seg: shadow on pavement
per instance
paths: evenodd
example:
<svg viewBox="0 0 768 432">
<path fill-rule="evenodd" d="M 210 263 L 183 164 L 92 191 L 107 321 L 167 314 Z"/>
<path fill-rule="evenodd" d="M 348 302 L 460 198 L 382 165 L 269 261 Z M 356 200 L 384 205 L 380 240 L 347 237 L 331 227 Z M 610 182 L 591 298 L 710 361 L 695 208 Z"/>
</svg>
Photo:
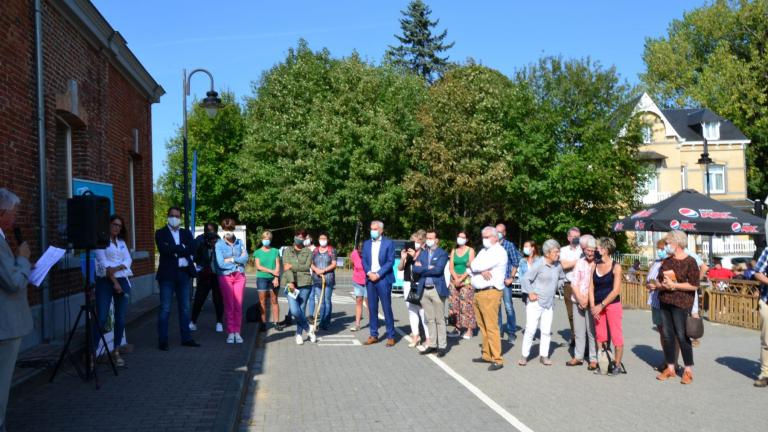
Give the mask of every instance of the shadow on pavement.
<svg viewBox="0 0 768 432">
<path fill-rule="evenodd" d="M 743 358 L 727 356 L 728 357 L 720 357 L 715 360 L 718 364 L 725 366 L 735 372 L 737 372 L 749 378 L 754 378 L 758 376 L 760 368 L 759 362 Z"/>
<path fill-rule="evenodd" d="M 636 356 L 652 367 L 656 367 L 660 364 L 664 363 L 664 357 L 663 353 L 660 349 L 656 348 L 646 345 L 635 345 L 631 350 Z"/>
</svg>

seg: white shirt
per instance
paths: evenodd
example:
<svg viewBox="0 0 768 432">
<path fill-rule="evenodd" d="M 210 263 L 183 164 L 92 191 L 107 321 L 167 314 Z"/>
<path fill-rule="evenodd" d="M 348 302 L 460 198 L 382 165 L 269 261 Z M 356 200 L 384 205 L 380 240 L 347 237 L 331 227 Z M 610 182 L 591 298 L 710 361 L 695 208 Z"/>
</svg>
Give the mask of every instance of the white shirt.
<svg viewBox="0 0 768 432">
<path fill-rule="evenodd" d="M 131 269 L 132 260 L 130 251 L 123 240 L 118 239 L 116 244 L 110 241 L 108 248 L 95 250 L 95 259 L 96 263 L 95 272 L 96 276 L 102 277 L 106 277 L 106 269 L 123 265 L 126 269 L 118 271 L 113 275 L 117 278 L 123 278 L 133 276 Z"/>
<path fill-rule="evenodd" d="M 498 242 L 487 249 L 482 249 L 471 263 L 470 268 L 472 275 L 470 280 L 472 287 L 476 289 L 493 288 L 500 290 L 504 290 L 504 281 L 508 257 L 504 248 Z M 490 280 L 486 280 L 481 274 L 486 271 L 490 271 L 492 276 Z"/>
<path fill-rule="evenodd" d="M 581 257 L 582 253 L 582 249 L 579 247 L 573 248 L 569 245 L 561 247 L 560 252 L 560 262 L 566 261 L 570 261 L 574 262 L 578 261 Z M 575 265 L 572 269 L 565 273 L 568 281 L 573 282 L 575 274 Z"/>
<path fill-rule="evenodd" d="M 370 271 L 378 273 L 381 268 L 379 261 L 379 257 L 382 240 L 381 242 L 381 236 L 376 240 L 372 240 L 371 251 L 371 266 Z"/>
<path fill-rule="evenodd" d="M 169 225 L 169 228 L 176 245 L 180 245 L 180 236 L 179 229 L 175 229 Z M 182 257 L 183 258 L 179 258 L 178 264 L 180 268 L 184 268 L 188 266 L 188 262 L 187 259 Z"/>
</svg>

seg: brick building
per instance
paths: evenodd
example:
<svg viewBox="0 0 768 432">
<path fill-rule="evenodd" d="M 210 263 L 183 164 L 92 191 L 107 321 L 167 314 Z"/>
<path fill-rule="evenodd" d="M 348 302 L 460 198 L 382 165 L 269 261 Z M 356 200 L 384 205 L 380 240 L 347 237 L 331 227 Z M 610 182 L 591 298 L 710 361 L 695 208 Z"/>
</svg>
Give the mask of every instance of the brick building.
<svg viewBox="0 0 768 432">
<path fill-rule="evenodd" d="M 154 264 L 152 180 L 151 106 L 165 93 L 127 47 L 126 43 L 88 0 L 4 0 L 0 6 L 0 111 L 0 186 L 13 190 L 22 200 L 18 223 L 33 249 L 33 260 L 47 244 L 66 248 L 66 200 L 85 186 L 99 193 L 112 190 L 114 212 L 123 216 L 129 229 L 127 243 L 133 251 L 134 293 L 130 299 L 134 302 L 152 293 Z M 82 277 L 79 254 L 69 250 L 67 257 L 54 269 L 42 289 L 30 289 L 29 298 L 35 320 L 35 331 L 25 339 L 24 346 L 61 337 L 68 329 L 82 302 Z"/>
</svg>

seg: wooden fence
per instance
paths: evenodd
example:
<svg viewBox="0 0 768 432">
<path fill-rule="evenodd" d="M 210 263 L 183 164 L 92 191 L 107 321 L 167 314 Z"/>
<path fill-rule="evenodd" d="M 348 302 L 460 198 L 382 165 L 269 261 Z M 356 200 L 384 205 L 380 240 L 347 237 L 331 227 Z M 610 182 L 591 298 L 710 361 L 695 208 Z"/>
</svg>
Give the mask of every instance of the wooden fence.
<svg viewBox="0 0 768 432">
<path fill-rule="evenodd" d="M 759 284 L 753 281 L 712 279 L 702 286 L 699 292 L 700 312 L 708 321 L 754 329 L 759 329 L 760 319 L 757 311 Z M 637 271 L 633 280 L 624 279 L 621 296 L 623 306 L 628 309 L 650 309 L 647 303 L 648 293 L 645 284 L 647 272 L 643 271 Z"/>
</svg>

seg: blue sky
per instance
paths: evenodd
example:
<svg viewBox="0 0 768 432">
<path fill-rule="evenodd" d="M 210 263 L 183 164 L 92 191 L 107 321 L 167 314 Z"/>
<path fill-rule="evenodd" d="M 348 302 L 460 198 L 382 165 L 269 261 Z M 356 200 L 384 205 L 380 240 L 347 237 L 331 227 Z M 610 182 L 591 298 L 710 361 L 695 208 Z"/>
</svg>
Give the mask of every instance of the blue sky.
<svg viewBox="0 0 768 432">
<path fill-rule="evenodd" d="M 153 108 L 153 175 L 155 180 L 164 170 L 165 144 L 181 124 L 182 69 L 207 68 L 213 73 L 217 90 L 229 89 L 240 98 L 251 94 L 251 83 L 270 67 L 284 59 L 287 49 L 296 45 L 299 38 L 306 38 L 313 49 L 328 48 L 334 56 L 346 56 L 356 49 L 364 58 L 378 62 L 399 31 L 400 10 L 405 9 L 408 0 L 355 1 L 351 0 L 293 0 L 271 1 L 241 0 L 159 0 L 91 0 L 111 25 L 124 36 L 133 52 L 167 92 Z M 681 18 L 684 12 L 705 4 L 704 0 L 647 0 L 643 2 L 582 0 L 578 1 L 457 1 L 434 0 L 427 2 L 440 22 L 439 29 L 448 29 L 448 40 L 457 42 L 449 54 L 452 60 L 462 61 L 469 57 L 509 75 L 545 55 L 561 55 L 565 57 L 590 57 L 606 66 L 615 65 L 622 76 L 631 83 L 638 83 L 638 74 L 644 70 L 642 55 L 645 38 L 663 36 L 672 19 Z M 206 76 L 198 74 L 192 80 L 192 96 L 203 97 L 208 85 Z"/>
</svg>

